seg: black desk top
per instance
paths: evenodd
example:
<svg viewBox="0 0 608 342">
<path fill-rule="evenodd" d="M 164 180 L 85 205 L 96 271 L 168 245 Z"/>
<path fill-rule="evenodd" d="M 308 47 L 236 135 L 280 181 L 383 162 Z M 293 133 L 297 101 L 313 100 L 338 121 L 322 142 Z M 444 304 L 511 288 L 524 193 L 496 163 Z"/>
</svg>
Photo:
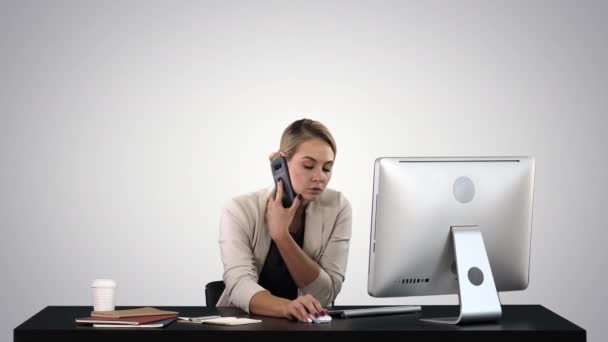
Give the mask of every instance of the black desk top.
<svg viewBox="0 0 608 342">
<path fill-rule="evenodd" d="M 548 338 L 552 341 L 586 341 L 586 334 L 585 330 L 540 305 L 503 305 L 503 319 L 498 323 L 478 325 L 453 326 L 419 321 L 420 317 L 432 317 L 452 315 L 457 316 L 458 306 L 423 306 L 422 312 L 417 313 L 341 319 L 335 317 L 330 324 L 315 324 L 301 323 L 284 319 L 251 315 L 234 308 L 220 308 L 220 315 L 227 316 L 252 317 L 262 319 L 262 323 L 236 326 L 221 326 L 187 323 L 177 321 L 163 328 L 129 329 L 94 328 L 75 324 L 74 318 L 88 316 L 92 310 L 92 306 L 51 306 L 47 307 L 14 329 L 14 342 L 51 340 L 55 338 L 64 341 L 101 341 L 129 339 L 135 338 L 148 341 L 201 341 L 205 339 L 226 338 L 245 338 L 267 342 L 288 338 L 295 341 L 313 339 L 317 342 L 328 340 L 357 337 L 381 339 L 377 341 L 410 338 L 420 339 L 439 338 L 472 341 L 491 341 L 515 340 L 519 342 L 537 340 Z M 201 307 L 174 307 L 154 306 L 160 309 L 178 311 L 180 316 L 199 316 L 218 314 L 218 310 Z M 357 308 L 365 306 L 339 306 L 334 308 Z M 134 307 L 117 307 L 117 309 L 125 309 Z"/>
</svg>

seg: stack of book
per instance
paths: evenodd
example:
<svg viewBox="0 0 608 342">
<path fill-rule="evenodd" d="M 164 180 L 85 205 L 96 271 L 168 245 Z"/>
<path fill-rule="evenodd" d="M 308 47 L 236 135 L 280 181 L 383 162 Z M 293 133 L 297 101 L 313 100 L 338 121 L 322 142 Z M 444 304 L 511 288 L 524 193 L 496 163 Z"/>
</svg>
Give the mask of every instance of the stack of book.
<svg viewBox="0 0 608 342">
<path fill-rule="evenodd" d="M 89 317 L 76 318 L 76 323 L 79 324 L 102 328 L 158 328 L 166 326 L 176 320 L 178 312 L 161 310 L 149 307 L 135 309 L 107 311 L 93 311 Z"/>
</svg>

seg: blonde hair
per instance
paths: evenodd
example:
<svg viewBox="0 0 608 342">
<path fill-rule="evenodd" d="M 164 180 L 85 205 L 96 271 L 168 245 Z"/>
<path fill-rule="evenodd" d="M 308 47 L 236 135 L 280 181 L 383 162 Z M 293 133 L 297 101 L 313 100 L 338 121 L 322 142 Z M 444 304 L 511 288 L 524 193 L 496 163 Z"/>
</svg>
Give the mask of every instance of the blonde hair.
<svg viewBox="0 0 608 342">
<path fill-rule="evenodd" d="M 290 124 L 284 131 L 281 138 L 279 151 L 275 152 L 270 155 L 270 160 L 277 158 L 282 151 L 288 161 L 292 158 L 300 144 L 311 139 L 318 138 L 326 142 L 331 148 L 334 154 L 334 159 L 337 151 L 335 140 L 327 127 L 320 122 L 309 119 L 300 119 Z"/>
</svg>

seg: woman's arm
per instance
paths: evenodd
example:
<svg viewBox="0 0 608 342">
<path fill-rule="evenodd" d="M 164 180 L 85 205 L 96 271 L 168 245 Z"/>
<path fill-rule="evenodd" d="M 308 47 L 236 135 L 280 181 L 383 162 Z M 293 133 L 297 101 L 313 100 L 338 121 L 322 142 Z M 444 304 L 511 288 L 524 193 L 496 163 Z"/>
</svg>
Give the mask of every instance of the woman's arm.
<svg viewBox="0 0 608 342">
<path fill-rule="evenodd" d="M 251 224 L 247 222 L 246 211 L 233 199 L 225 205 L 222 211 L 220 222 L 220 246 L 221 256 L 224 266 L 224 280 L 230 303 L 248 312 L 268 316 L 294 318 L 303 321 L 309 321 L 309 314 L 317 314 L 326 313 L 319 302 L 310 295 L 301 296 L 292 301 L 271 295 L 268 291 L 258 284 L 257 268 L 254 264 L 254 257 L 251 242 L 251 230 L 246 228 Z"/>
<path fill-rule="evenodd" d="M 328 305 L 333 302 L 340 291 L 345 278 L 352 228 L 352 210 L 349 202 L 342 196 L 339 211 L 327 244 L 323 251 L 319 260 L 320 270 L 317 278 L 307 286 L 300 289 L 302 293 L 311 295 L 319 300 L 322 305 Z"/>
<path fill-rule="evenodd" d="M 317 316 L 327 314 L 327 311 L 323 309 L 319 301 L 310 295 L 301 296 L 292 301 L 287 299 L 275 296 L 267 291 L 262 291 L 255 294 L 251 299 L 249 306 L 251 312 L 259 315 L 279 317 L 283 317 L 292 319 L 294 318 L 304 322 L 310 322 L 310 314 Z"/>
<path fill-rule="evenodd" d="M 293 220 L 302 200 L 302 196 L 298 195 L 294 200 L 290 208 L 284 208 L 282 203 L 283 185 L 282 180 L 278 180 L 277 191 L 273 199 L 272 196 L 268 199 L 265 218 L 272 239 L 275 243 L 286 265 L 293 280 L 298 288 L 302 288 L 308 286 L 318 277 L 320 270 L 319 265 L 309 257 L 304 252 L 293 239 L 289 233 L 289 227 Z"/>
<path fill-rule="evenodd" d="M 223 208 L 221 213 L 220 224 L 219 244 L 224 271 L 223 278 L 226 287 L 225 291 L 228 296 L 230 304 L 238 307 L 247 312 L 250 311 L 249 305 L 252 297 L 257 293 L 266 290 L 258 284 L 258 274 L 257 269 L 254 263 L 254 255 L 251 240 L 252 231 L 249 227 L 252 223 L 248 221 L 246 211 L 236 200 L 230 200 Z"/>
<path fill-rule="evenodd" d="M 260 315 L 270 316 L 277 317 L 287 317 L 287 307 L 290 301 L 290 300 L 272 295 L 269 291 L 260 291 L 254 295 L 251 299 L 249 306 L 251 312 Z"/>
<path fill-rule="evenodd" d="M 276 237 L 274 241 L 288 269 L 291 276 L 298 288 L 305 288 L 314 282 L 318 278 L 320 271 L 320 266 L 307 255 L 297 244 L 289 233 L 287 233 Z"/>
<path fill-rule="evenodd" d="M 323 306 L 331 304 L 341 289 L 346 269 L 352 228 L 352 210 L 349 202 L 341 194 L 337 194 L 339 203 L 339 210 L 327 244 L 324 249 L 318 263 L 311 259 L 297 244 L 290 235 L 288 228 L 300 202 L 299 198 L 295 200 L 291 208 L 284 209 L 280 201 L 282 188 L 279 182 L 276 199 L 270 198 L 267 205 L 266 219 L 271 236 L 277 246 L 282 257 L 295 283 L 302 292 L 311 295 L 320 301 Z"/>
</svg>

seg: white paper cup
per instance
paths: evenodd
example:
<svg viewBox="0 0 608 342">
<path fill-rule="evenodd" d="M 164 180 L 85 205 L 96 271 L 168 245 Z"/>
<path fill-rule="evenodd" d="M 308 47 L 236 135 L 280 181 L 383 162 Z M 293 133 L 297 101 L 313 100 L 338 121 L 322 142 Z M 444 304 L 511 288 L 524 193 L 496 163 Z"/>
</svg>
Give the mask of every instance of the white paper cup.
<svg viewBox="0 0 608 342">
<path fill-rule="evenodd" d="M 115 308 L 114 304 L 115 290 L 117 286 L 116 281 L 109 279 L 97 279 L 93 281 L 91 286 L 93 294 L 93 303 L 94 311 L 113 311 Z"/>
</svg>

